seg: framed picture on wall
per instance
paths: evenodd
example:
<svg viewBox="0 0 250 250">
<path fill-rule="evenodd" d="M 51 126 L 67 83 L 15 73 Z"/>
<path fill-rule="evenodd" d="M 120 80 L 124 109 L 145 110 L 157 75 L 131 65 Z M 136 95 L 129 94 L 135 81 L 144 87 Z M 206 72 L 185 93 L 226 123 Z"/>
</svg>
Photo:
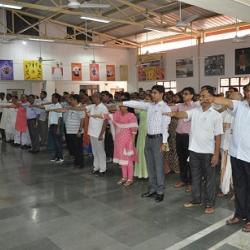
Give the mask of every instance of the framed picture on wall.
<svg viewBox="0 0 250 250">
<path fill-rule="evenodd" d="M 13 61 L 11 60 L 0 60 L 0 80 L 12 80 L 14 79 L 13 70 Z"/>
<path fill-rule="evenodd" d="M 250 48 L 242 48 L 240 49 L 236 49 L 235 52 L 235 73 L 236 75 L 245 74 L 250 74 Z"/>
<path fill-rule="evenodd" d="M 193 58 L 191 57 L 189 58 L 181 59 L 177 59 L 176 62 L 176 78 L 180 78 L 193 77 Z"/>
<path fill-rule="evenodd" d="M 213 76 L 224 75 L 225 73 L 225 56 L 223 55 L 215 55 L 213 56 L 209 56 L 205 58 L 205 76 Z"/>
</svg>

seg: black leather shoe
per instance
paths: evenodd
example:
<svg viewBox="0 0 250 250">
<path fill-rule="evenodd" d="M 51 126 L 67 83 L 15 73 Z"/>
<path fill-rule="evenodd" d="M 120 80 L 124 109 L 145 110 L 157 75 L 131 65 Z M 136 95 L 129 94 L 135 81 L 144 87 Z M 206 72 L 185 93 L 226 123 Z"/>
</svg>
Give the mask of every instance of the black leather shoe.
<svg viewBox="0 0 250 250">
<path fill-rule="evenodd" d="M 144 193 L 140 196 L 143 198 L 147 198 L 154 197 L 156 194 L 156 192 L 150 193 L 151 192 L 148 192 Z"/>
<path fill-rule="evenodd" d="M 164 199 L 164 195 L 162 194 L 156 194 L 155 201 L 158 202 L 162 202 Z"/>
<path fill-rule="evenodd" d="M 99 177 L 105 177 L 106 173 L 106 171 L 104 172 L 99 172 Z"/>
<path fill-rule="evenodd" d="M 98 175 L 99 173 L 99 171 L 97 170 L 92 170 L 91 173 L 93 175 Z"/>
</svg>

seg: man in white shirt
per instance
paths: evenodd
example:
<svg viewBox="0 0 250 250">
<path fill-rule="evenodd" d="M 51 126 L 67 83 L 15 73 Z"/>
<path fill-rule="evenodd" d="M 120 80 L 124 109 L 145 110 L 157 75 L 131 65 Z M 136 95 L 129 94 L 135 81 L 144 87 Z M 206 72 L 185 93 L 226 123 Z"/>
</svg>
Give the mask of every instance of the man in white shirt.
<svg viewBox="0 0 250 250">
<path fill-rule="evenodd" d="M 171 119 L 168 117 L 162 114 L 166 112 L 170 112 L 170 108 L 168 106 L 163 100 L 163 95 L 165 91 L 164 87 L 159 85 L 152 86 L 152 98 L 153 102 L 149 103 L 141 101 L 126 101 L 122 103 L 122 105 L 133 108 L 147 110 L 147 135 L 145 145 L 145 157 L 146 159 L 149 177 L 149 185 L 148 192 L 142 194 L 142 197 L 155 197 L 155 202 L 161 202 L 164 198 L 165 180 L 165 176 L 163 168 L 163 151 L 166 151 L 168 146 L 168 127 Z"/>
<path fill-rule="evenodd" d="M 92 150 L 94 157 L 94 164 L 93 162 L 94 169 L 92 170 L 92 174 L 99 174 L 97 175 L 102 176 L 105 174 L 106 170 L 106 155 L 104 147 L 104 141 L 105 131 L 107 123 L 107 120 L 106 120 L 90 117 L 89 122 L 88 130 L 88 134 L 90 137 L 91 144 L 92 146 Z M 100 93 L 95 93 L 92 95 L 92 99 L 94 104 L 86 106 L 86 108 L 87 112 L 91 115 L 100 114 L 108 114 L 108 110 L 106 106 L 101 102 L 101 97 Z"/>
<path fill-rule="evenodd" d="M 219 161 L 221 137 L 223 133 L 223 126 L 222 117 L 212 106 L 210 102 L 206 101 L 205 96 L 206 95 L 213 97 L 214 93 L 212 88 L 208 88 L 200 92 L 200 102 L 201 106 L 184 112 L 172 112 L 170 116 L 182 119 L 186 118 L 191 121 L 191 126 L 189 146 L 190 156 L 190 165 L 192 177 L 192 201 L 183 205 L 187 208 L 193 207 L 201 204 L 201 189 L 202 177 L 205 181 L 205 213 L 208 214 L 214 213 L 214 209 L 216 196 L 216 167 Z"/>
<path fill-rule="evenodd" d="M 51 159 L 51 161 L 56 163 L 60 163 L 64 162 L 63 155 L 62 135 L 62 113 L 53 111 L 54 110 L 62 108 L 61 104 L 59 103 L 60 97 L 61 96 L 57 93 L 52 94 L 52 104 L 48 105 L 45 105 L 45 110 L 50 112 L 49 113 L 48 120 L 49 132 L 53 141 L 55 150 L 55 154 L 53 159 Z"/>
<path fill-rule="evenodd" d="M 1 92 L 0 95 L 0 106 L 5 104 L 6 102 L 5 97 L 5 93 Z M 4 129 L 0 128 L 0 132 L 2 141 L 5 141 L 6 140 L 5 131 Z M 3 112 L 3 110 L 4 109 L 0 108 L 0 124 L 1 122 Z"/>
<path fill-rule="evenodd" d="M 47 112 L 45 110 L 41 110 L 40 116 L 39 117 L 38 124 L 40 140 L 40 146 L 45 146 L 47 145 L 48 131 L 48 127 Z M 45 91 L 41 91 L 40 95 L 40 99 L 35 102 L 36 103 L 39 105 L 42 105 L 48 103 L 47 96 L 47 92 Z"/>
<path fill-rule="evenodd" d="M 245 86 L 244 90 L 245 94 L 245 101 L 235 101 L 230 99 L 226 99 L 221 97 L 213 98 L 207 95 L 206 97 L 209 102 L 217 104 L 224 105 L 231 110 L 234 117 L 233 131 L 232 138 L 229 150 L 231 157 L 233 180 L 235 195 L 235 212 L 233 218 L 229 219 L 227 222 L 228 225 L 232 225 L 241 223 L 241 220 L 246 220 L 246 223 L 243 229 L 246 232 L 250 232 L 250 166 L 250 83 Z"/>
</svg>

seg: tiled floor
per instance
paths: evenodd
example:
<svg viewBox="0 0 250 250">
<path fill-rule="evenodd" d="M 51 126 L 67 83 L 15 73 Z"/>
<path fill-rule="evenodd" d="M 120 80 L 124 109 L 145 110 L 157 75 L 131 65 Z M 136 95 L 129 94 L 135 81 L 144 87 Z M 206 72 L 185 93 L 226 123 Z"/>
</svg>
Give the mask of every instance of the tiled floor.
<svg viewBox="0 0 250 250">
<path fill-rule="evenodd" d="M 140 199 L 140 194 L 147 189 L 147 182 L 139 180 L 130 188 L 121 187 L 116 185 L 119 175 L 119 169 L 115 166 L 109 165 L 108 175 L 102 178 L 89 175 L 91 167 L 91 159 L 86 162 L 87 167 L 81 171 L 74 171 L 68 162 L 62 167 L 56 166 L 48 162 L 49 156 L 46 151 L 34 156 L 25 151 L 0 142 L 0 250 L 139 250 L 189 249 L 193 250 L 212 249 L 250 249 L 250 235 L 240 232 L 240 227 L 226 227 L 223 220 L 233 213 L 233 203 L 228 199 L 218 199 L 216 213 L 212 215 L 204 215 L 203 210 L 199 208 L 189 210 L 183 209 L 183 203 L 190 198 L 183 190 L 177 190 L 172 187 L 178 177 L 174 175 L 167 177 L 167 184 L 164 203 L 157 204 L 151 199 Z M 208 229 L 219 221 L 223 223 L 215 230 L 202 235 L 203 229 Z M 179 242 L 184 243 L 183 247 L 179 247 Z"/>
</svg>

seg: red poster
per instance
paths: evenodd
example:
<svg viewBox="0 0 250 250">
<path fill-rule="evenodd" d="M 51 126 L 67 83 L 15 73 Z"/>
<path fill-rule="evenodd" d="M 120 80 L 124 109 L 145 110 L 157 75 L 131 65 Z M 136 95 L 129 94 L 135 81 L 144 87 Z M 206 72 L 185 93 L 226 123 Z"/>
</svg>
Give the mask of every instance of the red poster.
<svg viewBox="0 0 250 250">
<path fill-rule="evenodd" d="M 82 81 L 82 64 L 80 63 L 71 63 L 72 79 L 72 81 Z"/>
<path fill-rule="evenodd" d="M 99 64 L 91 64 L 89 65 L 90 73 L 90 80 L 93 81 L 99 81 Z"/>
<path fill-rule="evenodd" d="M 115 81 L 115 65 L 106 65 L 106 71 L 107 81 Z"/>
</svg>

